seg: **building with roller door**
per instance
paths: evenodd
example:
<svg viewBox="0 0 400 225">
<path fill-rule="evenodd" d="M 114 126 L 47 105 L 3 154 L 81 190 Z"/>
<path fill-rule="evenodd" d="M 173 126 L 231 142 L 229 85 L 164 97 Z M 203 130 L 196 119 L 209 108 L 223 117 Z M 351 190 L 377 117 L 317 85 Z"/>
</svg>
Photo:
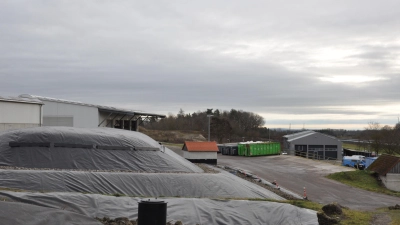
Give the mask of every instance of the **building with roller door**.
<svg viewBox="0 0 400 225">
<path fill-rule="evenodd" d="M 138 111 L 106 106 L 84 103 L 80 102 L 33 95 L 27 94 L 23 94 L 18 97 L 20 98 L 29 99 L 32 101 L 38 101 L 43 103 L 42 124 L 44 126 L 60 126 L 86 128 L 105 127 L 124 129 L 129 130 L 138 131 L 138 126 L 144 121 L 152 119 L 165 118 L 165 115 L 149 113 Z"/>
<path fill-rule="evenodd" d="M 300 156 L 308 158 L 319 159 L 342 159 L 342 142 L 335 137 L 321 133 L 313 131 L 305 131 L 283 136 L 283 147 L 285 151 L 292 155 Z"/>
<path fill-rule="evenodd" d="M 43 104 L 40 100 L 34 99 L 14 97 L 0 97 L 0 132 L 5 130 L 25 128 L 34 127 L 40 127 L 42 124 L 42 108 Z"/>
</svg>

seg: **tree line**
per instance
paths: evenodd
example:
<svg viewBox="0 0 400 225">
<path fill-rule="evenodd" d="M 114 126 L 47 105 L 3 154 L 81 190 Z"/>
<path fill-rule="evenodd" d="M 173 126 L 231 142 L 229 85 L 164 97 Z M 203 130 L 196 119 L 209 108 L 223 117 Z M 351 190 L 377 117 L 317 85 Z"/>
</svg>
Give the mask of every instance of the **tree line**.
<svg viewBox="0 0 400 225">
<path fill-rule="evenodd" d="M 364 131 L 360 132 L 358 139 L 360 140 L 358 143 L 359 147 L 374 153 L 375 151 L 376 155 L 383 153 L 392 154 L 392 155 L 396 154 L 400 155 L 400 123 L 395 124 L 397 125 L 391 126 L 387 125 L 383 126 L 376 122 L 370 122 Z"/>
<path fill-rule="evenodd" d="M 229 111 L 225 110 L 223 111 L 218 109 L 214 110 L 210 109 L 203 111 L 199 111 L 191 113 L 185 113 L 183 109 L 181 109 L 177 115 L 169 114 L 166 118 L 159 120 L 155 120 L 147 122 L 144 125 L 146 129 L 160 130 L 183 130 L 198 131 L 202 133 L 204 137 L 208 137 L 208 123 L 210 118 L 210 139 L 218 142 L 219 143 L 245 141 L 265 141 L 269 139 L 279 140 L 281 136 L 278 131 L 262 127 L 265 123 L 264 118 L 255 113 L 241 110 L 232 109 Z"/>
</svg>

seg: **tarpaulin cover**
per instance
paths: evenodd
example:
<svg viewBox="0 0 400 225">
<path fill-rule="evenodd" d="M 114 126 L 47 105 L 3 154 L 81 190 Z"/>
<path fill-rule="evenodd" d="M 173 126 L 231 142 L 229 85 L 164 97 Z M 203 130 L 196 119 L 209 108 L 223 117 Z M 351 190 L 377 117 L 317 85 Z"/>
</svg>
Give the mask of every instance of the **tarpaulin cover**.
<svg viewBox="0 0 400 225">
<path fill-rule="evenodd" d="M 280 200 L 284 199 L 276 194 L 224 171 L 216 174 L 206 173 L 201 169 L 165 147 L 164 151 L 132 150 L 101 150 L 94 147 L 90 148 L 79 148 L 83 146 L 97 146 L 141 148 L 159 147 L 159 144 L 147 136 L 140 133 L 106 128 L 90 129 L 59 127 L 45 127 L 41 128 L 24 129 L 0 134 L 0 165 L 19 167 L 24 167 L 18 170 L 10 169 L 0 169 L 0 187 L 34 191 L 55 192 L 73 192 L 111 194 L 120 194 L 132 196 L 200 197 L 241 198 L 266 198 Z M 143 173 L 129 172 L 88 171 L 83 169 L 118 170 L 131 170 Z M 61 146 L 81 146 L 77 148 L 72 147 L 66 148 L 52 147 L 56 145 Z M 80 169 L 83 171 L 72 171 L 67 169 Z M 39 147 L 47 143 L 50 147 Z M 25 168 L 36 168 L 31 170 Z"/>
<path fill-rule="evenodd" d="M 38 193 L 0 191 L 0 197 L 21 203 L 5 203 L 0 205 L 2 219 L 13 224 L 35 225 L 40 224 L 99 224 L 90 218 L 107 216 L 111 218 L 124 217 L 136 219 L 139 198 L 104 196 L 106 195 L 71 193 L 75 192 L 115 194 L 115 193 L 133 196 L 175 197 L 250 198 L 265 198 L 282 200 L 281 197 L 263 188 L 224 171 L 217 173 L 206 173 L 201 169 L 168 149 L 161 148 L 159 144 L 144 134 L 128 131 L 104 128 L 88 129 L 57 127 L 45 127 L 19 130 L 0 133 L 0 166 L 5 166 L 0 171 L 0 187 L 46 192 Z M 168 203 L 168 220 L 180 220 L 187 224 L 317 224 L 316 212 L 286 204 L 256 201 L 229 201 L 189 198 L 161 198 Z M 14 222 L 19 212 L 26 213 L 21 215 L 21 221 Z M 45 221 L 39 219 L 54 217 L 55 221 L 50 219 Z M 44 210 L 32 206 L 46 207 Z M 66 212 L 54 215 L 61 210 Z M 21 205 L 26 202 L 32 205 Z"/>
<path fill-rule="evenodd" d="M 318 224 L 316 212 L 311 210 L 296 207 L 292 205 L 280 203 L 260 201 L 234 200 L 192 199 L 194 198 L 160 198 L 167 203 L 167 221 L 175 221 L 179 220 L 186 224 L 199 224 L 203 225 L 216 224 L 227 225 L 225 224 L 280 225 L 311 225 Z M 138 202 L 141 198 L 121 197 L 117 197 L 92 194 L 62 193 L 30 193 L 2 191 L 0 194 L 0 198 L 47 207 L 58 209 L 62 208 L 67 211 L 78 213 L 92 218 L 97 217 L 101 218 L 105 216 L 112 218 L 123 217 L 127 217 L 132 220 L 137 218 L 138 206 Z M 4 207 L 0 204 L 0 211 Z M 27 222 L 26 225 L 35 224 Z"/>
<path fill-rule="evenodd" d="M 46 207 L 36 206 L 31 204 L 27 204 L 14 202 L 10 202 L 0 201 L 0 224 L 7 225 L 101 225 L 103 224 L 91 217 L 68 211 L 60 209 L 54 209 Z"/>
<path fill-rule="evenodd" d="M 0 187 L 34 191 L 55 192 L 77 192 L 86 193 L 113 194 L 117 193 L 132 196 L 145 196 L 156 197 L 160 196 L 169 197 L 196 197 L 229 198 L 265 198 L 279 200 L 285 199 L 268 190 L 257 185 L 242 179 L 225 171 L 220 171 L 220 173 L 194 173 L 190 174 L 184 173 L 179 174 L 167 173 L 125 173 L 69 171 L 26 170 L 0 170 Z"/>
<path fill-rule="evenodd" d="M 146 135 L 138 132 L 107 128 L 83 128 L 61 127 L 38 127 L 2 132 L 0 134 L 0 166 L 10 166 L 32 168 L 82 169 L 99 170 L 117 170 L 151 172 L 202 172 L 204 171 L 167 148 L 164 149 L 160 144 Z"/>
</svg>

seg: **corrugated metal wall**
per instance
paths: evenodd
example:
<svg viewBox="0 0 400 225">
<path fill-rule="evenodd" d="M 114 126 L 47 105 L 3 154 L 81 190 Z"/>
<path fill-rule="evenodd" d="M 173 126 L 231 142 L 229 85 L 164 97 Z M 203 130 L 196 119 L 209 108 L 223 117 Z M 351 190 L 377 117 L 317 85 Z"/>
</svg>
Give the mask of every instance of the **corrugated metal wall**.
<svg viewBox="0 0 400 225">
<path fill-rule="evenodd" d="M 392 168 L 389 173 L 400 173 L 400 163 L 398 163 L 395 165 L 396 166 Z"/>
<path fill-rule="evenodd" d="M 57 102 L 43 101 L 45 105 L 43 107 L 43 119 L 46 126 L 66 126 L 86 128 L 93 128 L 98 127 L 99 115 L 98 108 L 94 107 L 79 105 L 70 104 Z"/>
<path fill-rule="evenodd" d="M 323 134 L 317 132 L 305 137 L 290 141 L 290 145 L 294 148 L 290 151 L 295 151 L 294 155 L 304 155 L 307 151 L 311 154 L 319 155 L 323 155 L 323 151 L 325 150 L 325 158 L 333 158 L 342 159 L 342 142 L 335 138 L 327 136 Z M 337 146 L 335 151 L 331 150 L 333 146 Z M 320 158 L 324 158 L 323 156 Z"/>
<path fill-rule="evenodd" d="M 6 102 L 0 101 L 0 131 L 12 129 L 18 129 L 23 128 L 36 127 L 40 126 L 41 122 L 41 105 L 37 104 L 24 103 L 18 102 Z"/>
<path fill-rule="evenodd" d="M 43 119 L 43 126 L 62 126 L 73 127 L 74 123 L 73 122 L 73 118 L 72 116 L 68 117 L 58 116 L 59 117 L 54 117 L 44 116 Z"/>
</svg>

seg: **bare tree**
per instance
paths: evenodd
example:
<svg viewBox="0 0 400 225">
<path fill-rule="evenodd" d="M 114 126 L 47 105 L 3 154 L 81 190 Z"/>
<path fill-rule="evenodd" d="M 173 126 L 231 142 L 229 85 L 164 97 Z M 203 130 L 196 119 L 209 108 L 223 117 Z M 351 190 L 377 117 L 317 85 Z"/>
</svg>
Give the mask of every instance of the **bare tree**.
<svg viewBox="0 0 400 225">
<path fill-rule="evenodd" d="M 367 140 L 365 140 L 369 143 L 371 150 L 372 151 L 376 153 L 377 156 L 381 150 L 382 150 L 384 146 L 383 136 L 381 131 L 381 126 L 379 123 L 375 122 L 369 122 L 367 127 L 365 129 L 366 132 L 365 132 Z"/>
</svg>

